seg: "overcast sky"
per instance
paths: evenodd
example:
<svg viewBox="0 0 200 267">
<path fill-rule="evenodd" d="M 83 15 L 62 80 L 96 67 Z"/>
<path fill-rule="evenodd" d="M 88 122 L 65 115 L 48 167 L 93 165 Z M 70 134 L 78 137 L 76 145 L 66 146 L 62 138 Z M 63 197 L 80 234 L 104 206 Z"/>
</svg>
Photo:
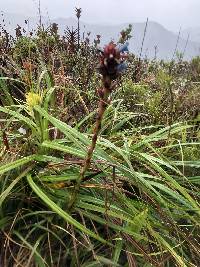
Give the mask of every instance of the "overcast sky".
<svg viewBox="0 0 200 267">
<path fill-rule="evenodd" d="M 193 27 L 200 27 L 200 0 L 41 0 L 42 13 L 45 17 L 48 14 L 50 18 L 59 17 L 70 17 L 74 16 L 74 7 L 81 7 L 83 11 L 82 20 L 86 22 L 99 23 L 113 23 L 113 24 L 125 22 L 138 22 L 145 21 L 148 16 L 150 21 L 151 20 L 161 23 L 164 26 L 171 30 L 177 31 L 180 27 L 184 28 Z M 38 0 L 0 0 L 0 10 L 6 12 L 24 14 L 28 16 L 35 16 L 37 13 Z"/>
</svg>

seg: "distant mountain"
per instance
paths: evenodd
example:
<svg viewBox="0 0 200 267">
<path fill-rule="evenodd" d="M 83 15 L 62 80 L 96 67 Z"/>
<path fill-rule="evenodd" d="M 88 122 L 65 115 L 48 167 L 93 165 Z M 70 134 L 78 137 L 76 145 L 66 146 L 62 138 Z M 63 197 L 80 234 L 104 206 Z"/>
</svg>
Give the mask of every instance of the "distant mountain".
<svg viewBox="0 0 200 267">
<path fill-rule="evenodd" d="M 148 25 L 144 43 L 142 56 L 144 57 L 153 58 L 155 54 L 155 47 L 157 47 L 157 58 L 162 59 L 171 59 L 175 49 L 177 41 L 178 35 L 166 29 L 158 23 L 154 22 L 149 22 Z M 85 23 L 81 22 L 81 33 L 85 32 L 87 36 L 87 32 L 91 32 L 90 38 L 92 42 L 98 33 L 101 35 L 101 44 L 102 46 L 112 40 L 118 40 L 120 31 L 128 26 L 128 24 L 121 24 L 113 26 L 109 25 L 97 25 Z M 7 29 L 14 34 L 14 30 L 18 24 L 26 29 L 32 30 L 32 28 L 35 28 L 38 23 L 39 19 L 37 18 L 29 18 L 29 23 L 27 26 L 24 22 L 27 17 L 13 14 L 4 14 L 5 22 L 3 23 L 0 18 L 0 23 L 5 24 Z M 133 23 L 133 28 L 132 37 L 130 41 L 130 51 L 138 55 L 139 55 L 141 48 L 142 41 L 144 33 L 145 23 Z M 74 18 L 58 18 L 51 21 L 45 18 L 42 18 L 46 25 L 48 25 L 52 22 L 56 22 L 59 26 L 60 32 L 62 35 L 67 27 L 74 28 L 78 25 Z M 185 53 L 185 59 L 189 59 L 200 54 L 200 40 L 197 38 L 196 40 L 188 42 Z M 185 39 L 180 38 L 178 44 L 177 51 L 182 52 L 185 50 L 187 34 L 184 34 Z"/>
<path fill-rule="evenodd" d="M 171 59 L 173 55 L 176 46 L 178 35 L 166 29 L 161 25 L 155 22 L 149 22 L 148 25 L 144 43 L 142 56 L 144 57 L 153 58 L 155 54 L 155 47 L 157 47 L 157 57 L 161 59 Z M 100 25 L 96 25 L 82 24 L 81 27 L 87 31 L 91 31 L 91 38 L 94 39 L 96 34 L 100 34 L 102 37 L 102 45 L 110 41 L 111 39 L 118 40 L 120 31 L 128 26 L 128 24 L 122 24 L 114 26 L 105 25 L 105 26 Z M 132 36 L 133 36 L 129 42 L 130 44 L 130 50 L 137 55 L 140 54 L 141 46 L 145 27 L 145 23 L 133 23 L 133 29 Z M 200 42 L 193 42 L 189 41 L 187 45 L 185 54 L 185 58 L 188 59 L 200 54 Z M 180 38 L 178 44 L 177 50 L 182 53 L 185 49 L 186 44 L 186 40 Z M 56 21 L 61 27 L 65 25 L 65 23 L 60 24 L 58 19 Z"/>
<path fill-rule="evenodd" d="M 182 33 L 183 38 L 185 38 L 185 40 L 188 36 L 189 34 L 189 40 L 196 42 L 199 42 L 200 44 L 200 27 L 194 27 L 196 28 L 191 28 L 185 29 Z"/>
</svg>

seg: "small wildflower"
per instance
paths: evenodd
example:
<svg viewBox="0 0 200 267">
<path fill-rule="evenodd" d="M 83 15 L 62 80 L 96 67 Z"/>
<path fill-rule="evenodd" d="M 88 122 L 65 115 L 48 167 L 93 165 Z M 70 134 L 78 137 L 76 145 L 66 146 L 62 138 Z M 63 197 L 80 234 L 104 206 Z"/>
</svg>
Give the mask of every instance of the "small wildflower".
<svg viewBox="0 0 200 267">
<path fill-rule="evenodd" d="M 19 133 L 25 135 L 26 133 L 26 129 L 25 129 L 21 127 L 18 129 L 18 131 Z"/>
<path fill-rule="evenodd" d="M 29 110 L 32 111 L 34 107 L 35 106 L 41 104 L 42 100 L 42 98 L 39 94 L 31 92 L 30 92 L 26 94 L 26 103 L 28 107 Z"/>
</svg>

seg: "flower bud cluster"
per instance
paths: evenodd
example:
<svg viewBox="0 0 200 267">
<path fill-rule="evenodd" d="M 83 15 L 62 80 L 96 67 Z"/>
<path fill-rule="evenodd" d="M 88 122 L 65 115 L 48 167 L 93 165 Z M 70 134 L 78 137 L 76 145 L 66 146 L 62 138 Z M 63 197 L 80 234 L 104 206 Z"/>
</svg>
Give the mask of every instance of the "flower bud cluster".
<svg viewBox="0 0 200 267">
<path fill-rule="evenodd" d="M 108 77 L 112 80 L 115 80 L 121 74 L 126 70 L 127 66 L 125 62 L 126 56 L 127 58 L 126 54 L 128 51 L 128 43 L 125 43 L 123 46 L 119 47 L 114 43 L 112 42 L 105 46 L 103 50 L 100 50 L 100 62 L 97 68 L 100 74 L 104 77 Z"/>
</svg>

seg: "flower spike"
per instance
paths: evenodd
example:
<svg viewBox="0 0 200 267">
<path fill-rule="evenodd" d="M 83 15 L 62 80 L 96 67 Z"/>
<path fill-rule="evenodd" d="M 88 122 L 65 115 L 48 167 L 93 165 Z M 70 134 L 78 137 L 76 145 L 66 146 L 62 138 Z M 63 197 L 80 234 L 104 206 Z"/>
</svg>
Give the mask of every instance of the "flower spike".
<svg viewBox="0 0 200 267">
<path fill-rule="evenodd" d="M 126 52 L 128 52 L 128 43 L 124 44 L 122 47 L 118 48 L 116 44 L 112 42 L 110 43 L 104 47 L 103 51 L 99 51 L 101 52 L 100 58 L 100 62 L 97 68 L 100 74 L 105 78 L 105 77 L 109 77 L 111 79 L 109 80 L 114 80 L 126 69 L 126 65 L 124 61 L 124 56 L 122 55 Z"/>
</svg>

